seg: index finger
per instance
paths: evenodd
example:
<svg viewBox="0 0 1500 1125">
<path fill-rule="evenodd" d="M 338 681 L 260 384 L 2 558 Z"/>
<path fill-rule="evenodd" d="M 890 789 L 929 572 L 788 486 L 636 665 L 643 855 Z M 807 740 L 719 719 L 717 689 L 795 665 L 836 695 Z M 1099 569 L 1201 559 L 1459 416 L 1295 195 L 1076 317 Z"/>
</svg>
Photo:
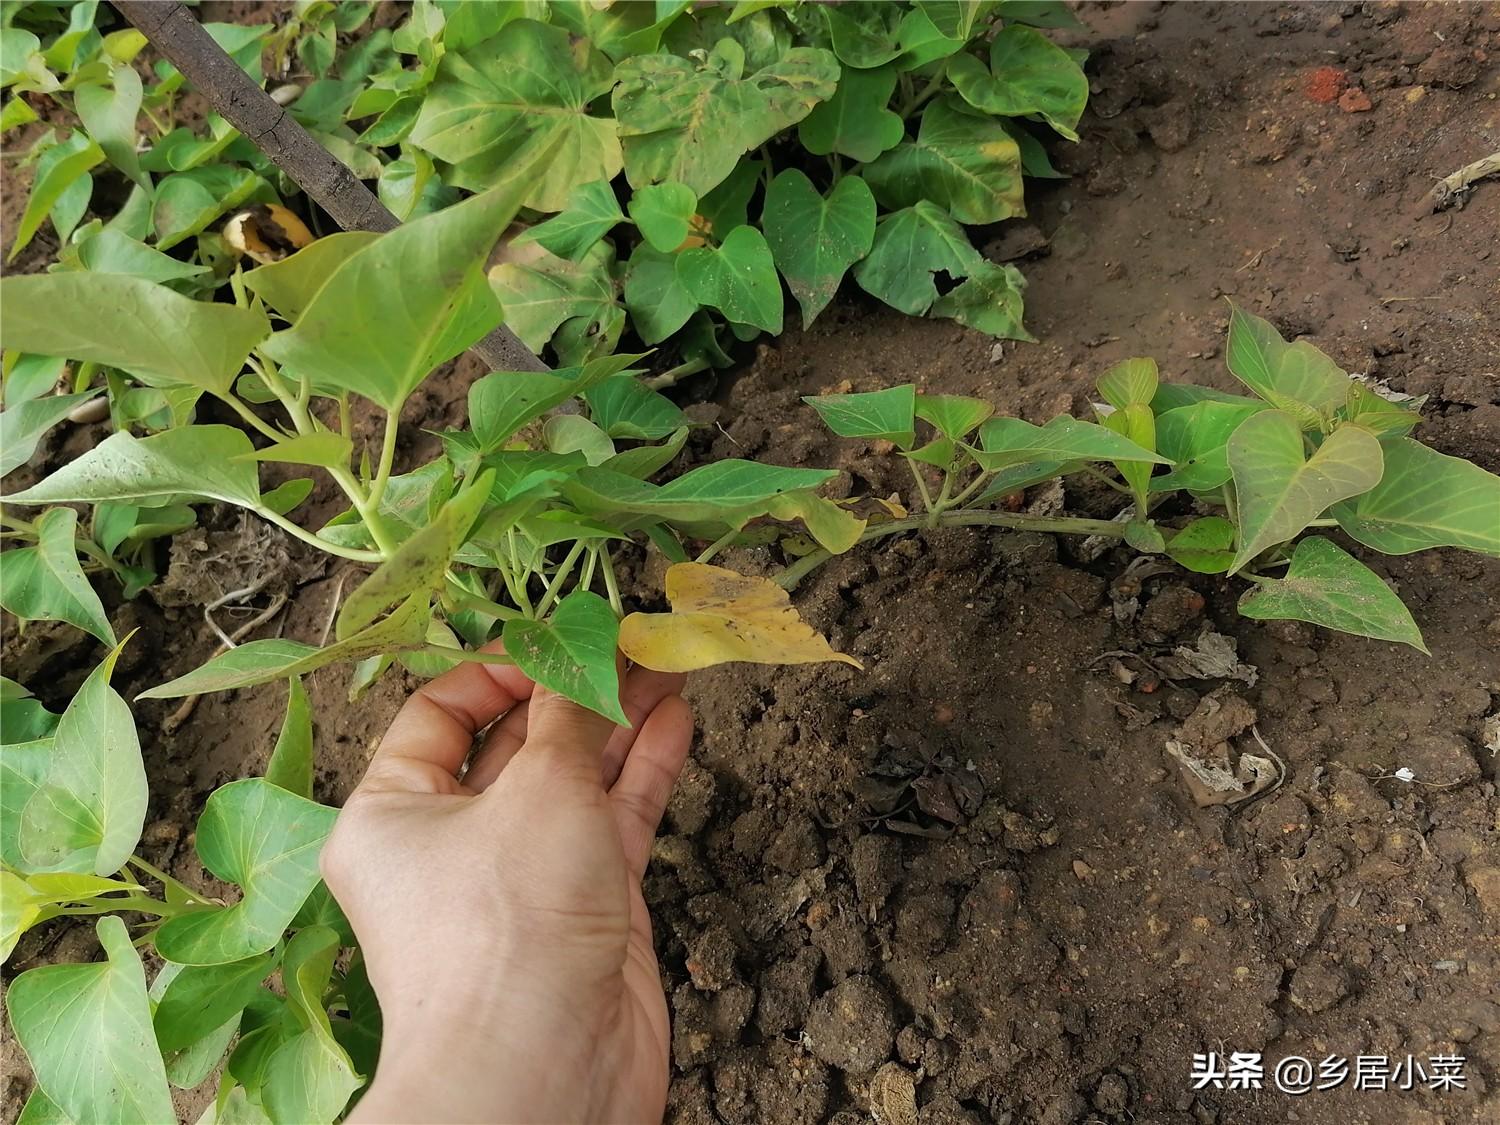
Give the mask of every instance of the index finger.
<svg viewBox="0 0 1500 1125">
<path fill-rule="evenodd" d="M 371 767 L 400 757 L 430 764 L 456 776 L 462 767 L 479 732 L 521 700 L 530 698 L 535 684 L 516 666 L 466 662 L 423 685 L 408 699 L 392 723 L 371 760 Z M 504 651 L 497 641 L 482 650 L 490 653 Z"/>
</svg>

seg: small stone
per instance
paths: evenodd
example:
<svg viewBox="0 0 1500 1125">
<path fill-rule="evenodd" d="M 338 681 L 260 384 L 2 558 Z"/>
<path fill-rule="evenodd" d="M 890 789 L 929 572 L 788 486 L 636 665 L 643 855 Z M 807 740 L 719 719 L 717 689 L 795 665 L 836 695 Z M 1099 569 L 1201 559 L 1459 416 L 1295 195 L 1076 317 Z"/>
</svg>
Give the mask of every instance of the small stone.
<svg viewBox="0 0 1500 1125">
<path fill-rule="evenodd" d="M 686 967 L 695 987 L 702 991 L 718 992 L 737 980 L 735 969 L 735 944 L 727 928 L 720 924 L 711 926 L 700 933 L 690 944 L 687 952 Z"/>
<path fill-rule="evenodd" d="M 861 1072 L 872 1071 L 889 1057 L 897 1031 L 896 1021 L 890 1000 L 879 986 L 867 976 L 856 976 L 846 979 L 815 1002 L 805 1027 L 813 1054 L 823 1061 L 846 1071 Z"/>
<path fill-rule="evenodd" d="M 872 1079 L 869 1090 L 869 1099 L 874 1117 L 884 1125 L 917 1125 L 918 1119 L 914 1075 L 899 1064 L 891 1062 L 881 1066 Z"/>
<path fill-rule="evenodd" d="M 1080 859 L 1076 859 L 1072 861 L 1072 869 L 1075 876 L 1081 881 L 1085 881 L 1090 879 L 1094 873 L 1094 869 L 1086 862 Z"/>
<path fill-rule="evenodd" d="M 1500 867 L 1492 866 L 1472 868 L 1467 872 L 1466 881 L 1476 897 L 1483 913 L 1495 919 L 1500 919 Z"/>
<path fill-rule="evenodd" d="M 816 976 L 822 958 L 815 948 L 803 945 L 792 958 L 776 962 L 762 973 L 759 980 L 759 995 L 755 1018 L 757 1028 L 766 1037 L 779 1036 L 790 1030 L 803 1026 L 814 997 Z"/>
<path fill-rule="evenodd" d="M 1479 780 L 1481 773 L 1480 764 L 1464 738 L 1453 734 L 1429 734 L 1413 738 L 1404 750 L 1399 764 L 1409 767 L 1421 782 L 1455 788 Z"/>
<path fill-rule="evenodd" d="M 861 903 L 872 909 L 879 909 L 901 876 L 901 850 L 899 842 L 888 835 L 869 833 L 859 838 L 853 846 L 850 863 L 853 869 L 856 891 Z"/>
<path fill-rule="evenodd" d="M 1348 994 L 1350 985 L 1347 975 L 1337 966 L 1318 963 L 1301 966 L 1294 974 L 1290 983 L 1289 996 L 1294 1005 L 1308 1013 L 1318 1013 L 1332 1007 Z"/>
<path fill-rule="evenodd" d="M 1348 85 L 1348 75 L 1343 69 L 1324 65 L 1313 70 L 1306 75 L 1303 86 L 1304 94 L 1311 100 L 1320 104 L 1331 104 L 1337 101 Z"/>
<path fill-rule="evenodd" d="M 821 865 L 826 857 L 826 848 L 816 825 L 810 817 L 804 814 L 793 814 L 775 838 L 765 854 L 766 861 L 781 870 L 793 874 Z"/>
<path fill-rule="evenodd" d="M 1355 87 L 1345 91 L 1338 97 L 1338 104 L 1341 110 L 1347 113 L 1358 113 L 1373 110 L 1373 105 L 1369 97 L 1362 89 Z"/>
<path fill-rule="evenodd" d="M 675 786 L 667 811 L 667 819 L 674 832 L 685 835 L 696 835 L 707 825 L 712 815 L 716 786 L 713 774 L 689 758 Z"/>
<path fill-rule="evenodd" d="M 1106 1073 L 1100 1079 L 1093 1096 L 1093 1105 L 1099 1112 L 1108 1116 L 1121 1116 L 1126 1113 L 1129 1103 L 1129 1085 L 1123 1076 L 1113 1073 Z"/>
</svg>

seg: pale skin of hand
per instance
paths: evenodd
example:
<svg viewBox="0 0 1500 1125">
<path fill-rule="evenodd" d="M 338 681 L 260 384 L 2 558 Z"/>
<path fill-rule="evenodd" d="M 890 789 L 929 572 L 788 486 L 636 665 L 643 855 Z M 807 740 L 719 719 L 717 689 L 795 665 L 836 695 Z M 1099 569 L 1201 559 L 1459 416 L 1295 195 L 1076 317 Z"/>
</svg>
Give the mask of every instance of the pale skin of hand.
<svg viewBox="0 0 1500 1125">
<path fill-rule="evenodd" d="M 432 681 L 411 697 L 396 718 L 339 818 L 322 856 L 323 874 L 359 939 L 385 1023 L 375 1081 L 347 1120 L 357 1123 L 436 1122 L 660 1122 L 668 1082 L 669 1020 L 640 884 L 655 833 L 692 739 L 692 714 L 679 694 L 683 678 L 635 668 L 621 678 L 621 700 L 633 728 L 623 728 L 540 687 L 511 666 L 468 663 Z M 473 757 L 474 737 L 489 725 Z"/>
</svg>

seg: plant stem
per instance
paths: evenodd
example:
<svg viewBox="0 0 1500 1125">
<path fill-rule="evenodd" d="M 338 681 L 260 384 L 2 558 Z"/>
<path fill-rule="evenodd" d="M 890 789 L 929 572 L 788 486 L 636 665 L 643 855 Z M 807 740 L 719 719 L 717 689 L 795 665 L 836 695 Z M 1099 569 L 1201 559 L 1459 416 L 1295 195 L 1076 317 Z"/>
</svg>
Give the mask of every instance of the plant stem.
<svg viewBox="0 0 1500 1125">
<path fill-rule="evenodd" d="M 542 616 L 548 611 L 556 600 L 566 580 L 572 572 L 578 559 L 585 549 L 585 540 L 577 540 L 554 573 L 536 607 L 537 615 Z"/>
<path fill-rule="evenodd" d="M 1126 526 L 1114 521 L 1069 517 L 1052 517 L 1030 516 L 986 510 L 953 510 L 939 513 L 936 522 L 929 523 L 927 517 L 915 517 L 878 524 L 866 529 L 859 542 L 865 543 L 884 537 L 926 527 L 991 526 L 1040 532 L 1123 537 Z M 805 577 L 831 558 L 832 554 L 823 548 L 803 557 L 772 579 L 785 590 L 792 590 Z"/>
<path fill-rule="evenodd" d="M 368 494 L 368 503 L 372 511 L 377 512 L 393 467 L 399 427 L 399 422 L 396 413 L 387 413 L 379 463 L 375 477 Z"/>
<path fill-rule="evenodd" d="M 207 902 L 211 901 L 139 857 L 132 855 L 127 860 L 127 864 L 135 866 L 159 882 L 165 887 L 176 891 L 185 898 L 195 902 Z"/>
<path fill-rule="evenodd" d="M 618 619 L 624 617 L 623 608 L 611 557 L 608 547 L 601 543 L 597 549 L 602 562 L 602 568 L 608 599 Z"/>
<path fill-rule="evenodd" d="M 734 540 L 740 533 L 740 529 L 731 529 L 713 542 L 695 559 L 698 564 L 707 563 Z"/>
<path fill-rule="evenodd" d="M 677 365 L 657 375 L 641 380 L 648 388 L 659 390 L 673 386 L 683 379 L 706 369 L 712 366 L 706 357 L 700 357 Z"/>
<path fill-rule="evenodd" d="M 260 507 L 253 509 L 262 517 L 297 538 L 322 551 L 355 561 L 362 562 L 379 563 L 384 561 L 385 555 L 380 552 L 346 547 L 333 543 L 310 532 L 268 508 Z"/>
<path fill-rule="evenodd" d="M 951 502 L 950 507 L 955 508 L 960 507 L 972 496 L 991 480 L 995 474 L 988 472 L 981 471 L 975 479 L 955 496 Z"/>
<path fill-rule="evenodd" d="M 513 665 L 515 660 L 503 653 L 492 653 L 454 648 L 443 645 L 429 644 L 420 647 L 417 651 L 463 662 L 505 665 Z"/>
<path fill-rule="evenodd" d="M 906 101 L 897 112 L 903 119 L 907 118 L 918 108 L 938 91 L 945 76 L 946 66 L 944 62 L 917 93 Z"/>
<path fill-rule="evenodd" d="M 285 436 L 256 415 L 248 406 L 232 394 L 226 393 L 220 397 L 222 401 L 229 405 L 246 423 L 274 442 L 280 442 L 285 440 Z"/>
<path fill-rule="evenodd" d="M 953 471 L 950 469 L 945 471 L 943 481 L 940 492 L 935 504 L 929 505 L 930 510 L 927 524 L 929 528 L 937 526 L 937 522 L 941 514 L 950 506 L 949 499 L 952 492 L 954 477 Z"/>
<path fill-rule="evenodd" d="M 924 513 L 930 513 L 933 508 L 932 498 L 925 482 L 915 462 L 906 459 L 922 500 Z"/>
<path fill-rule="evenodd" d="M 1106 485 L 1115 491 L 1125 495 L 1135 496 L 1130 488 L 1115 481 L 1093 466 L 1085 465 L 1080 468 L 1083 473 Z"/>
</svg>

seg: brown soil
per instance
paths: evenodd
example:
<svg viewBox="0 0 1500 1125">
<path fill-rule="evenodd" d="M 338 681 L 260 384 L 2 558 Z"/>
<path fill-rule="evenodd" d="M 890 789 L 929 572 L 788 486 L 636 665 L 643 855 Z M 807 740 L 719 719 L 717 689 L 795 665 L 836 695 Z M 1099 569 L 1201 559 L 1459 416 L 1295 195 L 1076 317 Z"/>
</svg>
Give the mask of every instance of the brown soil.
<svg viewBox="0 0 1500 1125">
<path fill-rule="evenodd" d="M 828 565 L 798 591 L 804 613 L 867 668 L 733 668 L 693 682 L 700 735 L 647 879 L 674 1021 L 674 1123 L 899 1122 L 1461 1123 L 1500 1119 L 1500 764 L 1481 731 L 1500 703 L 1500 562 L 1446 551 L 1367 561 L 1400 589 L 1434 653 L 1236 617 L 1237 583 L 1174 572 L 1135 581 L 1122 551 L 1085 559 L 1077 544 L 1024 534 L 956 531 L 899 541 Z M 1042 343 L 1002 347 L 950 323 L 903 319 L 850 292 L 807 333 L 788 335 L 734 377 L 684 388 L 719 425 L 701 430 L 694 457 L 746 456 L 847 469 L 851 492 L 906 490 L 900 467 L 851 441 L 830 446 L 797 397 L 835 387 L 868 390 L 912 379 L 928 390 L 981 395 L 1030 420 L 1087 411 L 1094 377 L 1121 357 L 1155 355 L 1166 377 L 1231 386 L 1221 358 L 1226 295 L 1399 391 L 1427 395 L 1423 440 L 1500 472 L 1499 183 L 1478 184 L 1463 209 L 1425 216 L 1413 209 L 1435 179 L 1495 149 L 1500 132 L 1500 10 L 1493 5 L 1091 5 L 1093 100 L 1080 145 L 1056 153 L 1074 179 L 1036 192 L 1032 219 L 991 231 L 990 254 L 1026 253 L 1029 326 Z M 206 699 L 177 733 L 161 732 L 170 703 L 137 706 L 155 799 L 143 854 L 193 879 L 192 822 L 212 786 L 261 769 L 276 733 L 284 689 L 274 685 Z M 1289 1055 L 1467 1055 L 1467 1091 L 1191 1091 L 1193 1053 Z M 393 672 L 352 708 L 343 668 L 313 675 L 323 798 L 341 799 L 411 684 Z M 1165 744 L 1182 728 L 1258 754 L 1257 736 L 1287 767 L 1281 787 L 1245 805 L 1197 809 Z M 213 643 L 198 612 L 142 599 L 120 611 L 143 629 L 118 677 L 130 693 L 200 663 Z M 41 628 L 7 644 L 7 663 L 60 706 L 98 654 L 74 632 Z M 1256 683 L 1159 679 L 1149 665 L 1208 626 L 1232 636 Z M 339 578 L 335 569 L 306 579 L 274 632 L 317 641 Z M 92 953 L 88 929 L 47 927 L 27 939 L 8 971 Z M 467 367 L 411 405 L 407 420 L 434 429 L 460 420 Z M 1333 84 L 1316 70 L 1333 66 L 1369 100 L 1320 101 Z M 1070 508 L 1107 514 L 1107 497 L 1069 485 Z M 764 552 L 742 551 L 730 565 L 769 567 Z M 26 1082 L 14 1077 L 5 1118 L 13 1119 Z"/>
</svg>

